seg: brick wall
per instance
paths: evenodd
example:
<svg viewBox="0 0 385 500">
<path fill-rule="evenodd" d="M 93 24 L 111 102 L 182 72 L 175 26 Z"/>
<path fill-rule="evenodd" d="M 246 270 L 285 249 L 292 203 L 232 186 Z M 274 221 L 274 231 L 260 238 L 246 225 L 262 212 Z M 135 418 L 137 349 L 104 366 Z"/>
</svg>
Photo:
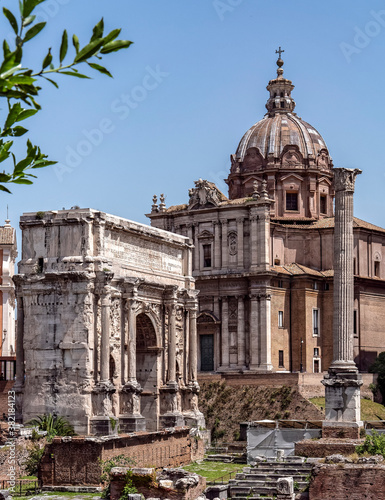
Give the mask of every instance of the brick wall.
<svg viewBox="0 0 385 500">
<path fill-rule="evenodd" d="M 203 446 L 203 440 L 196 440 L 190 437 L 188 428 L 178 428 L 174 431 L 142 432 L 108 438 L 73 437 L 72 439 L 64 438 L 55 438 L 47 448 L 42 461 L 40 475 L 44 485 L 98 485 L 101 472 L 98 458 L 104 460 L 122 454 L 133 459 L 137 467 L 176 467 L 187 464 L 199 458 L 203 458 L 204 451 Z"/>
<path fill-rule="evenodd" d="M 313 470 L 313 477 L 310 485 L 309 496 L 310 500 L 360 500 L 364 499 L 369 500 L 379 500 L 385 498 L 385 465 L 375 464 L 323 464 L 316 466 Z"/>
<path fill-rule="evenodd" d="M 320 458 L 335 454 L 348 455 L 354 454 L 356 446 L 363 443 L 363 439 L 352 440 L 346 439 L 338 439 L 328 438 L 330 439 L 310 440 L 305 440 L 295 443 L 295 455 L 306 457 L 316 457 Z"/>
<path fill-rule="evenodd" d="M 12 388 L 14 384 L 14 381 L 0 381 L 0 420 L 2 417 L 3 413 L 8 414 L 8 393 Z"/>
</svg>

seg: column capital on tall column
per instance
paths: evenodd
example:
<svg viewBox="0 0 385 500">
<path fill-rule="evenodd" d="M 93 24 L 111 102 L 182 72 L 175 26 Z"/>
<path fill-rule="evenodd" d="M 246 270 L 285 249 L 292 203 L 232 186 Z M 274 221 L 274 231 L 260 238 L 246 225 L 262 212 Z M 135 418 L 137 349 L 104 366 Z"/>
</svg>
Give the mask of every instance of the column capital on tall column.
<svg viewBox="0 0 385 500">
<path fill-rule="evenodd" d="M 333 168 L 334 176 L 334 188 L 336 192 L 343 191 L 354 192 L 356 176 L 362 173 L 362 170 L 358 169 L 337 168 Z"/>
</svg>

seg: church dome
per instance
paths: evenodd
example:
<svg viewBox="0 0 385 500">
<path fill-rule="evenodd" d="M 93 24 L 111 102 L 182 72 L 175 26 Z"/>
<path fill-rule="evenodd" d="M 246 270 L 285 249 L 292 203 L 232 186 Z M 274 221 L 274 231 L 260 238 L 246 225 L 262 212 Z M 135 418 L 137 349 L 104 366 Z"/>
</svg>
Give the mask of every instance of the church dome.
<svg viewBox="0 0 385 500">
<path fill-rule="evenodd" d="M 324 139 L 314 127 L 297 116 L 294 110 L 296 105 L 291 93 L 294 88 L 292 81 L 283 77 L 283 61 L 280 56 L 283 51 L 279 49 L 277 77 L 269 81 L 267 88 L 269 95 L 266 105 L 267 112 L 264 118 L 251 127 L 242 137 L 235 154 L 231 155 L 231 171 L 226 181 L 229 187 L 229 199 L 249 198 L 257 187 L 266 181 L 269 197 L 275 201 L 271 215 L 277 217 L 306 217 L 316 219 L 332 215 L 333 187 L 333 164 Z"/>
<path fill-rule="evenodd" d="M 254 125 L 245 133 L 240 142 L 235 155 L 236 160 L 243 162 L 247 153 L 250 148 L 257 148 L 265 159 L 271 154 L 276 158 L 280 158 L 286 146 L 292 145 L 297 147 L 303 158 L 310 159 L 316 159 L 320 154 L 321 150 L 327 150 L 326 143 L 318 131 L 308 123 L 296 116 L 296 113 L 277 113 L 272 116 L 268 114 Z"/>
</svg>

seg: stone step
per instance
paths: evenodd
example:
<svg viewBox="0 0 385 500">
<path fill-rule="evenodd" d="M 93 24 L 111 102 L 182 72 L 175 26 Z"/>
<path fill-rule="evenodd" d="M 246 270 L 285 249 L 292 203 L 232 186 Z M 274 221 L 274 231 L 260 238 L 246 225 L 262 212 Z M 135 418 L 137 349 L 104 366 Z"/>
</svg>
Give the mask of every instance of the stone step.
<svg viewBox="0 0 385 500">
<path fill-rule="evenodd" d="M 310 473 L 312 470 L 312 466 L 301 467 L 295 466 L 284 466 L 286 467 L 278 466 L 261 466 L 259 467 L 252 467 L 254 468 L 244 467 L 243 469 L 243 473 L 248 473 L 276 471 L 277 473 L 281 472 L 290 473 Z"/>
<path fill-rule="evenodd" d="M 240 481 L 245 480 L 252 481 L 257 480 L 255 481 L 268 480 L 277 480 L 282 477 L 287 477 L 287 474 L 275 473 L 269 473 L 267 474 L 263 473 L 247 474 L 237 473 L 235 477 L 234 481 Z M 293 479 L 297 481 L 306 481 L 308 474 L 292 474 Z"/>
</svg>

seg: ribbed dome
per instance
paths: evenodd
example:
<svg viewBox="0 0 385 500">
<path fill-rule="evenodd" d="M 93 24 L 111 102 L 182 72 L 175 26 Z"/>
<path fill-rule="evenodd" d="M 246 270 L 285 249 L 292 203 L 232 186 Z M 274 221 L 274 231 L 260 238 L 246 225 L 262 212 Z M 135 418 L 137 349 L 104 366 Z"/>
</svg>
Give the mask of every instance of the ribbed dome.
<svg viewBox="0 0 385 500">
<path fill-rule="evenodd" d="M 237 160 L 242 162 L 249 148 L 258 148 L 263 157 L 267 158 L 270 153 L 276 158 L 280 157 L 285 147 L 289 145 L 297 145 L 302 157 L 316 159 L 321 149 L 327 149 L 324 139 L 315 128 L 292 113 L 278 113 L 274 116 L 267 115 L 261 120 L 254 125 L 245 133 L 240 142 L 235 156 Z"/>
</svg>

